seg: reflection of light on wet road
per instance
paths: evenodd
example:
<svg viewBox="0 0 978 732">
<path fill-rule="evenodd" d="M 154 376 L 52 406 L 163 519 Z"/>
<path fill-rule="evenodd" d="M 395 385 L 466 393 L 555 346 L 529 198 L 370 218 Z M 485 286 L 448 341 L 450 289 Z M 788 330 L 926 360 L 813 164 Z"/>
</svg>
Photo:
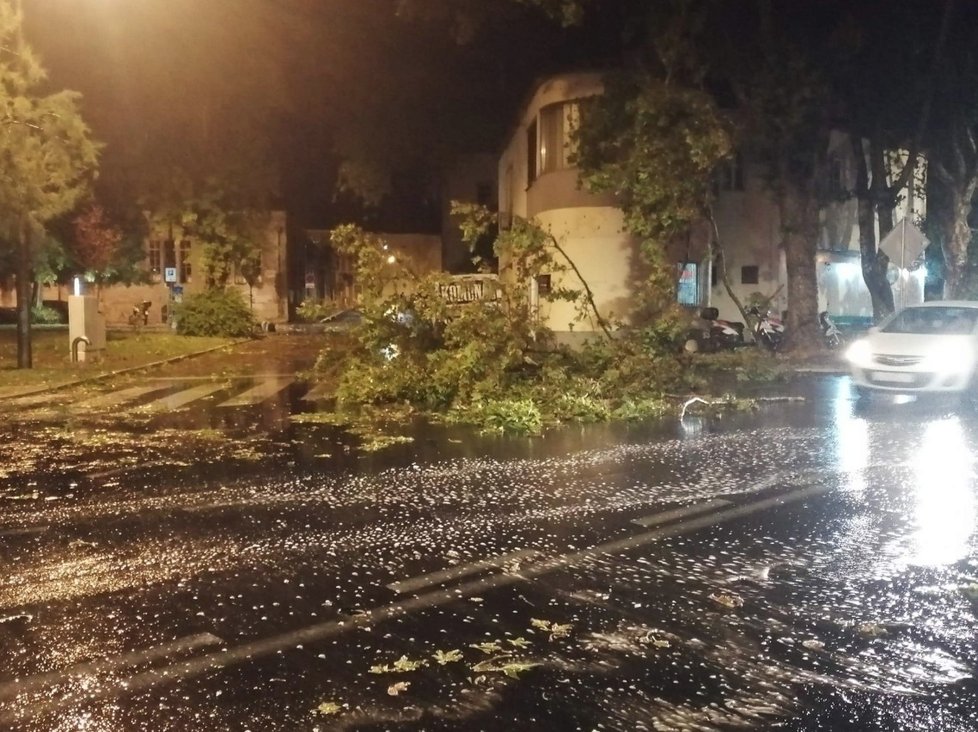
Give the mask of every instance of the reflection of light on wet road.
<svg viewBox="0 0 978 732">
<path fill-rule="evenodd" d="M 973 457 L 967 444 L 960 418 L 955 417 L 931 422 L 925 429 L 921 446 L 913 460 L 915 478 L 914 489 L 914 519 L 916 526 L 909 562 L 916 565 L 936 567 L 952 564 L 968 556 L 978 514 L 972 482 Z"/>
<path fill-rule="evenodd" d="M 864 472 L 869 460 L 869 435 L 866 420 L 854 415 L 855 402 L 850 398 L 850 384 L 844 380 L 838 380 L 834 404 L 834 418 L 837 437 L 837 458 L 839 470 L 847 474 L 846 488 L 850 493 L 862 494 L 866 488 Z"/>
</svg>

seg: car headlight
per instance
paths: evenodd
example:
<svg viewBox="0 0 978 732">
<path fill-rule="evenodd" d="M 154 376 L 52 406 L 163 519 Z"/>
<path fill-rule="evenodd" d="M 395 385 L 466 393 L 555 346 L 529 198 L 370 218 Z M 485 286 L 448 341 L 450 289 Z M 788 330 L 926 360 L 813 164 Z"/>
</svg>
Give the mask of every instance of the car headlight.
<svg viewBox="0 0 978 732">
<path fill-rule="evenodd" d="M 872 356 L 872 350 L 867 339 L 862 339 L 854 342 L 850 345 L 846 352 L 845 357 L 850 363 L 858 367 L 867 367 L 871 364 Z"/>
<path fill-rule="evenodd" d="M 956 342 L 952 343 L 940 343 L 935 345 L 925 357 L 921 365 L 926 370 L 947 375 L 969 371 L 974 366 L 975 356 L 974 351 L 970 343 Z"/>
</svg>

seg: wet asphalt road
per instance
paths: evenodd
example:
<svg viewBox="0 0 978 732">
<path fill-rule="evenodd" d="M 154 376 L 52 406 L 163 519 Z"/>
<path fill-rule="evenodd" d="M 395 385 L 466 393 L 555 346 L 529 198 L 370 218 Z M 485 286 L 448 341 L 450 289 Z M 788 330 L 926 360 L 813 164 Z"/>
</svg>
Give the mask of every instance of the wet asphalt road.
<svg viewBox="0 0 978 732">
<path fill-rule="evenodd" d="M 536 440 L 485 438 L 462 430 L 420 429 L 414 442 L 362 457 L 331 427 L 288 423 L 288 412 L 306 409 L 298 383 L 268 403 L 222 411 L 214 405 L 241 389 L 233 384 L 180 414 L 142 417 L 124 410 L 60 423 L 42 409 L 8 418 L 0 433 L 6 453 L 0 489 L 0 729 L 25 730 L 635 730 L 978 730 L 978 492 L 974 473 L 978 416 L 938 402 L 857 406 L 844 377 L 814 377 L 787 388 L 807 401 L 766 406 L 756 414 L 666 421 L 652 425 L 569 428 Z"/>
</svg>

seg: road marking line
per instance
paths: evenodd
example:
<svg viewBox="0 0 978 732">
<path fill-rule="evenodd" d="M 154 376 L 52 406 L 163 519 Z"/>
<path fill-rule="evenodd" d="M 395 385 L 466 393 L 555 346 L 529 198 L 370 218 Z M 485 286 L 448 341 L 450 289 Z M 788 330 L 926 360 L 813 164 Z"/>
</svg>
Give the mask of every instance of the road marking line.
<svg viewBox="0 0 978 732">
<path fill-rule="evenodd" d="M 112 477 L 134 470 L 136 466 L 129 465 L 86 474 L 86 478 L 93 480 L 95 480 Z"/>
<path fill-rule="evenodd" d="M 387 588 L 399 594 L 403 594 L 415 591 L 422 588 L 441 584 L 489 569 L 527 558 L 538 558 L 543 554 L 539 551 L 532 549 L 524 549 L 463 565 L 451 567 L 442 570 L 387 584 Z"/>
<path fill-rule="evenodd" d="M 27 396 L 11 399 L 8 404 L 15 407 L 29 407 L 41 404 L 49 404 L 59 399 L 48 392 L 40 395 Z"/>
<path fill-rule="evenodd" d="M 328 384 L 324 383 L 315 386 L 306 393 L 301 399 L 303 401 L 317 401 L 326 400 L 332 397 L 334 389 Z"/>
<path fill-rule="evenodd" d="M 221 379 L 244 381 L 242 380 L 253 381 L 257 379 L 278 378 L 293 378 L 295 374 L 285 373 L 259 373 L 253 374 L 243 373 L 241 374 L 222 374 Z M 155 380 L 174 384 L 181 382 L 206 381 L 214 381 L 215 377 L 212 375 L 203 375 L 199 376 L 170 376 L 160 377 Z"/>
<path fill-rule="evenodd" d="M 631 523 L 647 528 L 671 521 L 677 519 L 700 514 L 722 507 L 731 505 L 730 501 L 723 499 L 714 499 L 712 500 L 658 513 L 636 519 L 634 519 Z"/>
<path fill-rule="evenodd" d="M 37 535 L 45 533 L 49 530 L 50 526 L 39 526 L 35 527 L 31 527 L 0 530 L 0 537 L 8 537 L 30 535 Z"/>
<path fill-rule="evenodd" d="M 141 409 L 152 412 L 172 411 L 226 388 L 224 383 L 218 384 L 208 384 L 181 390 L 175 393 L 167 395 L 144 405 Z"/>
<path fill-rule="evenodd" d="M 157 384 L 137 386 L 113 392 L 100 396 L 81 401 L 73 405 L 73 409 L 78 410 L 114 406 L 137 399 L 148 394 L 172 387 L 170 384 L 162 383 Z"/>
<path fill-rule="evenodd" d="M 71 679 L 110 673 L 166 659 L 169 656 L 223 643 L 221 639 L 209 633 L 203 633 L 175 640 L 166 644 L 101 660 L 79 664 L 65 669 L 0 684 L 0 700 L 5 700 L 38 690 L 49 684 L 60 684 Z"/>
<path fill-rule="evenodd" d="M 75 701 L 66 695 L 57 700 L 44 701 L 20 710 L 18 716 L 0 711 L 0 725 L 29 715 L 49 714 L 77 703 L 89 703 L 114 698 L 125 693 L 136 694 L 163 684 L 172 684 L 285 651 L 296 646 L 320 641 L 417 611 L 448 604 L 468 596 L 511 585 L 576 565 L 599 556 L 620 554 L 631 549 L 750 515 L 771 508 L 787 505 L 832 490 L 829 485 L 810 487 L 727 509 L 593 547 L 576 553 L 549 558 L 522 568 L 519 574 L 500 573 L 461 584 L 416 595 L 411 598 L 333 621 L 326 622 L 182 661 L 166 666 L 148 669 L 125 679 L 104 679 L 98 688 L 85 690 L 80 698 Z"/>
<path fill-rule="evenodd" d="M 220 404 L 220 408 L 254 405 L 269 399 L 292 384 L 293 377 L 273 378 L 265 379 L 253 387 L 235 397 Z"/>
</svg>

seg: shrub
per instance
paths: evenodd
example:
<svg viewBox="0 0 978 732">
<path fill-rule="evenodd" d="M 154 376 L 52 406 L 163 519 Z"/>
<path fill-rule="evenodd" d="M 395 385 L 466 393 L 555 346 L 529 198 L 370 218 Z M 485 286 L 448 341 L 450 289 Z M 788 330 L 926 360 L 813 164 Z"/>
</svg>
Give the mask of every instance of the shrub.
<svg viewBox="0 0 978 732">
<path fill-rule="evenodd" d="M 543 419 L 537 404 L 529 399 L 500 399 L 471 408 L 469 420 L 480 425 L 483 430 L 491 432 L 525 434 L 539 434 L 543 427 Z"/>
<path fill-rule="evenodd" d="M 176 306 L 174 314 L 177 324 L 177 332 L 183 335 L 204 336 L 243 337 L 253 335 L 256 325 L 254 317 L 240 293 L 234 290 L 213 289 L 200 293 L 187 296 L 184 301 Z"/>
<path fill-rule="evenodd" d="M 31 309 L 30 319 L 32 323 L 49 325 L 67 322 L 63 315 L 54 309 L 46 306 L 36 306 Z"/>
<path fill-rule="evenodd" d="M 305 299 L 296 309 L 296 316 L 301 322 L 312 323 L 320 322 L 328 317 L 337 313 L 339 309 L 335 303 L 331 301 L 321 301 L 313 299 Z"/>
</svg>

